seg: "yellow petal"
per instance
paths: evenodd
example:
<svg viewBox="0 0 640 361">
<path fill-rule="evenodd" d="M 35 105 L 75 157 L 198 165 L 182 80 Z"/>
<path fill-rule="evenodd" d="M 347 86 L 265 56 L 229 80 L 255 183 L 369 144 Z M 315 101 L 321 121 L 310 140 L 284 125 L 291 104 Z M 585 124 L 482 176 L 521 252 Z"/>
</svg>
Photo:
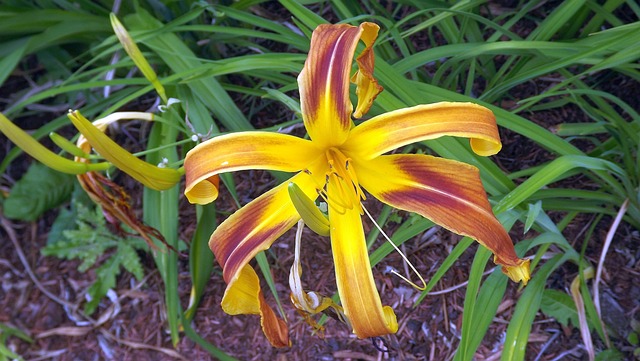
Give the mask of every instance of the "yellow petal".
<svg viewBox="0 0 640 361">
<path fill-rule="evenodd" d="M 503 265 L 502 270 L 512 281 L 517 282 L 522 281 L 525 286 L 530 278 L 530 259 L 521 259 L 516 266 Z"/>
<path fill-rule="evenodd" d="M 344 311 L 353 328 L 353 332 L 360 338 L 374 337 L 396 332 L 398 328 L 396 317 L 392 309 L 388 306 L 383 307 L 374 282 L 360 215 L 358 206 L 351 209 L 345 209 L 343 213 L 339 213 L 333 207 L 329 207 L 329 215 L 331 230 L 331 240 L 338 290 Z M 335 196 L 329 188 L 329 197 Z"/>
<path fill-rule="evenodd" d="M 205 204 L 217 199 L 217 184 L 211 179 L 220 173 L 252 169 L 263 169 L 293 172 L 303 169 L 321 154 L 312 142 L 296 137 L 284 134 L 254 131 L 228 134 L 214 138 L 200 144 L 187 153 L 184 164 L 186 179 L 185 195 L 191 203 Z"/>
<path fill-rule="evenodd" d="M 438 138 L 442 136 L 453 136 L 470 138 L 470 143 L 474 152 L 485 157 L 496 153 L 502 148 L 494 115 L 489 109 L 473 103 L 463 103 L 443 102 L 433 104 L 416 106 L 393 111 L 377 116 L 359 125 L 352 130 L 348 139 L 342 148 L 352 153 L 358 153 L 360 157 L 370 159 L 389 151 L 414 142 Z"/>
<path fill-rule="evenodd" d="M 399 209 L 417 213 L 453 232 L 473 238 L 493 252 L 495 262 L 508 268 L 503 269 L 515 280 L 528 280 L 528 263 L 517 257 L 511 239 L 493 213 L 480 180 L 478 169 L 470 165 L 456 161 L 424 155 L 385 155 L 371 160 L 355 163 L 355 168 L 363 187 L 381 201 Z M 506 270 L 520 270 L 510 274 Z"/>
<path fill-rule="evenodd" d="M 257 253 L 270 247 L 273 242 L 296 223 L 300 218 L 289 197 L 287 181 L 254 200 L 233 214 L 214 231 L 209 242 L 209 246 L 223 270 L 223 276 L 228 285 L 222 303 L 224 311 L 231 314 L 262 314 L 265 333 L 273 343 L 272 337 L 278 339 L 282 332 L 275 332 L 281 328 L 275 326 L 280 323 L 272 320 L 277 319 L 269 307 L 265 304 L 260 292 L 259 282 L 250 273 L 248 263 Z M 316 194 L 314 182 L 307 173 L 300 173 L 289 180 L 295 182 L 306 195 L 310 197 Z"/>
<path fill-rule="evenodd" d="M 77 111 L 73 111 L 67 115 L 74 125 L 83 135 L 95 150 L 103 157 L 120 169 L 141 183 L 150 188 L 157 190 L 164 190 L 172 187 L 180 181 L 181 173 L 174 169 L 158 167 L 142 161 L 120 146 L 106 135 L 103 132 L 100 128 L 94 125 Z M 106 127 L 104 120 L 101 126 Z M 82 147 L 80 140 L 78 144 L 81 149 Z"/>
<path fill-rule="evenodd" d="M 251 266 L 246 265 L 238 274 L 234 282 L 234 287 L 227 287 L 221 304 L 224 311 L 230 315 L 249 314 L 259 314 L 261 317 L 261 325 L 264 333 L 272 345 L 276 347 L 283 347 L 290 346 L 288 334 L 288 328 L 285 322 L 276 316 L 272 308 L 266 303 L 261 290 L 258 277 L 254 270 Z"/>
<path fill-rule="evenodd" d="M 363 31 L 363 27 L 356 27 L 346 24 L 332 25 L 324 24 L 319 26 L 313 31 L 309 53 L 303 69 L 298 78 L 300 93 L 301 109 L 305 126 L 311 139 L 322 147 L 338 145 L 345 141 L 352 126 L 351 115 L 353 107 L 349 98 L 349 80 L 352 63 L 357 43 Z"/>
<path fill-rule="evenodd" d="M 358 98 L 358 102 L 354 114 L 354 118 L 359 118 L 366 114 L 377 96 L 383 89 L 373 76 L 374 68 L 374 53 L 372 47 L 378 34 L 379 28 L 377 24 L 366 22 L 360 25 L 363 30 L 361 38 L 365 45 L 363 52 L 357 57 L 356 61 L 359 68 L 350 80 L 356 84 L 356 94 Z"/>
<path fill-rule="evenodd" d="M 209 244 L 223 270 L 224 280 L 230 283 L 236 275 L 257 253 L 270 247 L 273 242 L 296 223 L 300 218 L 289 197 L 288 188 L 289 182 L 295 182 L 308 197 L 316 197 L 315 184 L 307 173 L 300 173 L 284 183 L 267 192 L 241 208 L 229 217 L 215 230 L 210 239 Z"/>
</svg>

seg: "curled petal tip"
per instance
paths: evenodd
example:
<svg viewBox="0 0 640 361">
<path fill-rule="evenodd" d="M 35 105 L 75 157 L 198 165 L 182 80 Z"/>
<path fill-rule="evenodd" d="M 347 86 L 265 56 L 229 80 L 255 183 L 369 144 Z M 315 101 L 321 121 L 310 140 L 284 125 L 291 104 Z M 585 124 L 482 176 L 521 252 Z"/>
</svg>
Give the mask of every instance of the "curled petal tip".
<svg viewBox="0 0 640 361">
<path fill-rule="evenodd" d="M 264 333 L 267 338 L 272 345 L 272 346 L 280 348 L 285 347 L 290 347 L 291 343 L 288 332 L 288 326 L 283 320 L 277 317 L 272 309 L 265 302 L 261 291 L 260 294 L 261 324 Z"/>
<path fill-rule="evenodd" d="M 356 118 L 360 118 L 369 110 L 378 94 L 383 90 L 373 75 L 374 69 L 374 58 L 373 45 L 377 37 L 379 29 L 378 24 L 366 22 L 360 25 L 362 32 L 361 39 L 365 44 L 365 50 L 357 57 L 356 61 L 358 65 L 358 69 L 351 79 L 351 82 L 356 84 L 356 92 L 358 99 L 357 105 L 353 115 Z"/>
<path fill-rule="evenodd" d="M 521 259 L 517 264 L 512 266 L 510 265 L 503 265 L 502 270 L 512 281 L 517 282 L 523 281 L 523 286 L 527 284 L 530 278 L 530 259 Z"/>
<path fill-rule="evenodd" d="M 383 311 L 388 329 L 391 334 L 395 334 L 398 330 L 399 326 L 398 327 L 397 317 L 394 312 L 391 306 L 383 306 Z"/>
<path fill-rule="evenodd" d="M 260 283 L 257 275 L 251 266 L 245 265 L 229 284 L 224 294 L 221 305 L 224 311 L 230 315 L 247 314 L 258 314 L 261 318 L 261 326 L 264 333 L 271 344 L 275 347 L 286 347 L 290 346 L 290 342 L 288 334 L 288 326 L 282 319 L 278 318 L 272 309 L 266 302 L 260 287 Z"/>
<path fill-rule="evenodd" d="M 205 179 L 204 179 L 197 183 L 191 184 L 187 181 L 187 186 L 185 190 L 185 195 L 191 204 L 207 204 L 212 202 L 216 200 L 218 196 L 219 190 L 219 175 L 212 175 Z"/>
</svg>

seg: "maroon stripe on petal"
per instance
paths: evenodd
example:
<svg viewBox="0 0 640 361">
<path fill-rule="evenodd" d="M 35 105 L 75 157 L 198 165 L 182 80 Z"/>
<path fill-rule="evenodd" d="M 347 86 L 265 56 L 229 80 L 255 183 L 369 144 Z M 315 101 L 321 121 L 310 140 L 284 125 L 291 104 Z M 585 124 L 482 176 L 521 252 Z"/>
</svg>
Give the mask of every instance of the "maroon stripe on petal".
<svg viewBox="0 0 640 361">
<path fill-rule="evenodd" d="M 268 249 L 275 240 L 294 225 L 299 219 L 294 207 L 283 199 L 282 195 L 283 187 L 279 186 L 243 207 L 232 215 L 220 225 L 212 235 L 209 244 L 218 262 L 223 268 L 224 277 L 227 282 L 251 259 L 260 251 Z M 279 208 L 277 202 L 282 202 Z"/>
<path fill-rule="evenodd" d="M 345 24 L 338 25 L 321 25 L 312 33 L 311 48 L 303 72 L 305 79 L 305 85 L 300 88 L 303 104 L 303 111 L 310 121 L 316 121 L 318 111 L 325 101 L 331 100 L 331 104 L 324 104 L 337 111 L 339 119 L 335 120 L 340 122 L 344 128 L 348 129 L 351 125 L 350 114 L 352 108 L 349 99 L 349 82 L 351 66 L 361 29 Z"/>
<path fill-rule="evenodd" d="M 499 263 L 512 265 L 518 261 L 510 238 L 503 227 L 494 215 L 481 182 L 478 169 L 465 163 L 422 155 L 394 155 L 380 157 L 371 162 L 388 173 L 378 172 L 375 177 L 382 179 L 380 183 L 386 186 L 364 187 L 382 201 L 400 209 L 416 213 L 453 232 L 473 238 L 491 250 L 496 256 Z M 376 180 L 370 179 L 366 183 L 371 184 Z"/>
<path fill-rule="evenodd" d="M 229 282 L 231 278 L 246 262 L 254 257 L 260 251 L 268 249 L 273 242 L 285 232 L 293 227 L 293 226 L 297 221 L 295 219 L 290 222 L 285 222 L 274 225 L 260 232 L 253 235 L 242 243 L 241 247 L 236 248 L 229 254 L 223 267 L 223 275 L 226 282 Z"/>
<path fill-rule="evenodd" d="M 425 196 L 431 187 L 435 193 L 429 196 L 445 203 L 452 202 L 453 205 L 461 200 L 452 199 L 448 200 L 446 198 L 455 197 L 459 197 L 472 202 L 476 205 L 486 210 L 491 210 L 486 194 L 481 182 L 478 169 L 465 163 L 457 162 L 456 167 L 441 167 L 442 161 L 452 162 L 445 159 L 426 156 L 412 156 L 410 157 L 397 157 L 394 162 L 400 170 L 418 184 L 422 184 L 426 187 L 423 191 Z"/>
</svg>

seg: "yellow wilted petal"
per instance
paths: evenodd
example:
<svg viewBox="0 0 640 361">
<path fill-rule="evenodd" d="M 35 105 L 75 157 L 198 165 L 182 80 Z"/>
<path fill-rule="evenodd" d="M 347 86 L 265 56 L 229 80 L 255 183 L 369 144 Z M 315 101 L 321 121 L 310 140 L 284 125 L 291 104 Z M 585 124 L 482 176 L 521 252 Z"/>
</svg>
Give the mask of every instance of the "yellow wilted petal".
<svg viewBox="0 0 640 361">
<path fill-rule="evenodd" d="M 373 23 L 365 22 L 359 26 L 362 30 L 361 40 L 365 43 L 365 49 L 357 58 L 358 69 L 351 79 L 351 82 L 356 84 L 356 94 L 358 98 L 358 102 L 354 113 L 354 117 L 359 118 L 366 114 L 377 96 L 383 89 L 373 76 L 374 66 L 374 57 L 373 46 L 379 30 L 379 26 Z"/>
<path fill-rule="evenodd" d="M 126 29 L 118 19 L 114 13 L 110 13 L 111 24 L 115 34 L 129 56 L 140 70 L 148 81 L 151 83 L 165 104 L 167 102 L 167 97 L 164 88 L 158 79 L 157 75 L 148 62 Z"/>
<path fill-rule="evenodd" d="M 64 173 L 73 174 L 82 174 L 91 171 L 105 170 L 109 168 L 109 164 L 105 162 L 101 163 L 80 163 L 57 155 L 49 150 L 28 134 L 14 124 L 0 112 L 0 132 L 4 133 L 11 141 L 28 154 L 50 168 Z"/>
<path fill-rule="evenodd" d="M 522 281 L 525 286 L 530 278 L 530 259 L 522 259 L 517 266 L 502 265 L 502 270 L 512 281 L 517 282 Z"/>
<path fill-rule="evenodd" d="M 257 275 L 251 266 L 245 265 L 242 269 L 229 284 L 223 297 L 221 305 L 224 311 L 230 315 L 247 314 L 259 314 L 261 317 L 261 325 L 264 333 L 267 337 L 272 345 L 276 347 L 285 347 L 290 345 L 288 334 L 288 328 L 285 322 L 278 318 L 265 301 L 260 287 L 260 283 Z"/>
<path fill-rule="evenodd" d="M 157 167 L 141 160 L 120 146 L 106 135 L 105 135 L 101 129 L 94 125 L 77 111 L 73 111 L 67 115 L 74 125 L 83 135 L 95 150 L 102 156 L 118 168 L 146 186 L 156 190 L 165 190 L 170 188 L 180 181 L 181 176 L 180 172 L 174 169 Z M 106 126 L 105 121 L 101 124 Z"/>
</svg>

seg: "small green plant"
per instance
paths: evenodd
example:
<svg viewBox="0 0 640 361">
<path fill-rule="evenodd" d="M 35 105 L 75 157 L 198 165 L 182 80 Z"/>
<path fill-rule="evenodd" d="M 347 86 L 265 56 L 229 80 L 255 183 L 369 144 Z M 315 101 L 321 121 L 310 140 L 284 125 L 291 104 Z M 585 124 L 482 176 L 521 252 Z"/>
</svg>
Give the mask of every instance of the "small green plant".
<svg viewBox="0 0 640 361">
<path fill-rule="evenodd" d="M 78 228 L 74 230 L 67 230 L 62 232 L 64 239 L 52 242 L 41 250 L 44 255 L 70 259 L 78 259 L 83 262 L 78 266 L 78 271 L 85 272 L 98 263 L 102 264 L 95 269 L 96 279 L 87 291 L 89 299 L 84 308 L 85 314 L 92 314 L 96 309 L 100 301 L 106 294 L 108 290 L 116 286 L 116 278 L 120 273 L 122 268 L 133 274 L 140 281 L 143 277 L 143 271 L 139 256 L 135 250 L 146 250 L 146 243 L 140 239 L 132 237 L 120 237 L 107 228 L 106 221 L 100 207 L 91 210 L 80 203 L 76 203 L 78 217 L 76 221 Z M 103 261 L 99 262 L 110 250 L 114 250 L 112 254 Z"/>
<path fill-rule="evenodd" d="M 0 323 L 0 361 L 13 360 L 24 360 L 21 356 L 17 354 L 5 345 L 9 337 L 14 336 L 19 338 L 30 343 L 34 342 L 27 334 L 20 330 L 16 328 L 7 325 L 3 323 Z"/>
</svg>

